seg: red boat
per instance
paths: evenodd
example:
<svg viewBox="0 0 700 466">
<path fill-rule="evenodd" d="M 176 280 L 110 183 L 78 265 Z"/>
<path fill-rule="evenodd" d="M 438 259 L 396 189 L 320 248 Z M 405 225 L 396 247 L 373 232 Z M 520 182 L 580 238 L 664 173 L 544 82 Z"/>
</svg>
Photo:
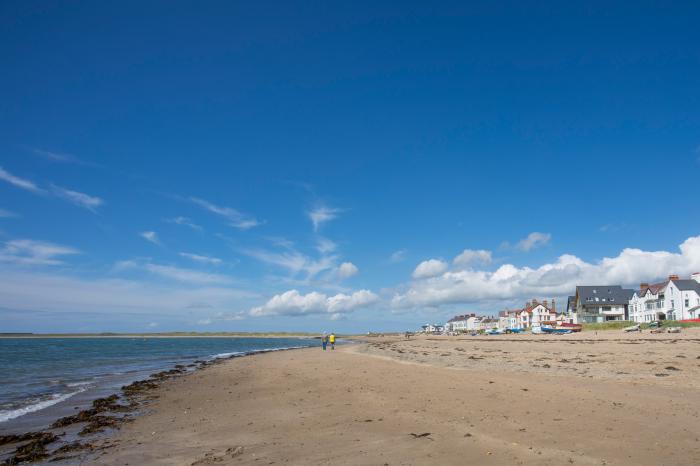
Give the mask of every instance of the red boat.
<svg viewBox="0 0 700 466">
<path fill-rule="evenodd" d="M 581 332 L 583 327 L 582 324 L 564 323 L 559 323 L 558 326 L 560 328 L 570 330 L 573 332 Z"/>
</svg>

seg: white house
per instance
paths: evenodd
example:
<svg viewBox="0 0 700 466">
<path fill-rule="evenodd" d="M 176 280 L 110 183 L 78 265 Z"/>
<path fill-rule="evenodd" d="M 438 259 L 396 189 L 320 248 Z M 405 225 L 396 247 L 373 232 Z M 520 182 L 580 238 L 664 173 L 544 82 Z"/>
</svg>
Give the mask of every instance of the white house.
<svg viewBox="0 0 700 466">
<path fill-rule="evenodd" d="M 611 321 L 622 321 L 628 319 L 628 310 L 629 302 L 635 291 L 631 289 L 624 289 L 618 285 L 594 285 L 590 286 L 577 286 L 575 296 L 569 298 L 568 308 L 567 311 L 571 322 L 578 323 L 591 323 Z"/>
<path fill-rule="evenodd" d="M 426 324 L 421 326 L 423 332 L 426 333 L 441 333 L 445 330 L 444 326 L 437 324 Z"/>
<path fill-rule="evenodd" d="M 459 333 L 463 333 L 468 331 L 468 323 L 470 318 L 474 318 L 477 316 L 474 314 L 468 314 L 464 315 L 458 315 L 454 317 L 447 322 L 445 326 L 445 330 Z"/>
<path fill-rule="evenodd" d="M 639 290 L 636 290 L 629 301 L 629 319 L 640 323 L 666 319 L 673 320 L 700 319 L 700 273 L 693 273 L 690 279 L 681 279 L 676 275 L 670 275 L 667 281 L 655 284 L 641 283 Z"/>
<path fill-rule="evenodd" d="M 499 312 L 499 319 L 501 328 L 514 328 L 525 329 L 534 326 L 539 326 L 545 323 L 553 323 L 556 319 L 556 304 L 554 299 L 550 308 L 549 303 L 546 299 L 539 303 L 535 298 L 531 301 L 527 302 L 524 308 L 515 310 L 507 310 Z"/>
<path fill-rule="evenodd" d="M 478 323 L 477 330 L 482 330 L 484 331 L 498 328 L 499 320 L 494 318 L 488 317 L 484 317 L 480 319 Z"/>
</svg>

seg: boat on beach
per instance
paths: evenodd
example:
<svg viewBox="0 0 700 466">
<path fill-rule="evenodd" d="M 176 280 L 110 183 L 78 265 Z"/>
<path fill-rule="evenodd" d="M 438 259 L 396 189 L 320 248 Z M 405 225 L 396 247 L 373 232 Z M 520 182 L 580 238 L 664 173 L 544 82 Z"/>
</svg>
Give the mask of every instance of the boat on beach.
<svg viewBox="0 0 700 466">
<path fill-rule="evenodd" d="M 557 328 L 561 328 L 570 330 L 575 333 L 577 332 L 581 332 L 583 328 L 583 324 L 576 324 L 572 323 L 562 322 L 557 325 Z"/>
<path fill-rule="evenodd" d="M 572 333 L 572 330 L 564 328 L 560 328 L 547 326 L 540 326 L 540 328 L 539 326 L 540 332 L 537 333 L 558 334 L 567 334 Z M 534 328 L 533 329 L 533 333 L 535 333 Z"/>
</svg>

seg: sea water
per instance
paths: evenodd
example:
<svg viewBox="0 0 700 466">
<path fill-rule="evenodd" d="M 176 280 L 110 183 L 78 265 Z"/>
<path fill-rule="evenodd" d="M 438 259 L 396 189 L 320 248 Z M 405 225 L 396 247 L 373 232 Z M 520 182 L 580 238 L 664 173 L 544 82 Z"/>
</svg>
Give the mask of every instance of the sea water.
<svg viewBox="0 0 700 466">
<path fill-rule="evenodd" d="M 174 338 L 120 337 L 97 337 L 93 338 L 0 338 L 0 433 L 38 428 L 48 425 L 52 419 L 86 404 L 93 398 L 115 392 L 123 385 L 147 377 L 151 373 L 171 368 L 176 364 L 188 365 L 194 361 L 240 356 L 263 351 L 270 351 L 319 345 L 317 340 L 307 338 L 191 337 Z"/>
</svg>

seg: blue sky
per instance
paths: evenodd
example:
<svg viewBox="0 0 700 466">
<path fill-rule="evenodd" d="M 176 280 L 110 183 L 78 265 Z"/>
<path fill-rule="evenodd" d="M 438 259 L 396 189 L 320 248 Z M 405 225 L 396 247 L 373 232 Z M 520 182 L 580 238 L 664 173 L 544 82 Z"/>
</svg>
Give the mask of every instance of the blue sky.
<svg viewBox="0 0 700 466">
<path fill-rule="evenodd" d="M 374 2 L 333 5 L 328 2 L 140 2 L 3 2 L 0 6 L 0 291 L 0 331 L 333 330 L 338 331 L 401 330 L 463 312 L 491 314 L 534 297 L 563 299 L 577 285 L 603 280 L 627 285 L 700 269 L 700 218 L 696 193 L 700 166 L 700 60 L 697 4 L 647 2 L 570 5 L 517 2 L 497 4 Z"/>
</svg>

